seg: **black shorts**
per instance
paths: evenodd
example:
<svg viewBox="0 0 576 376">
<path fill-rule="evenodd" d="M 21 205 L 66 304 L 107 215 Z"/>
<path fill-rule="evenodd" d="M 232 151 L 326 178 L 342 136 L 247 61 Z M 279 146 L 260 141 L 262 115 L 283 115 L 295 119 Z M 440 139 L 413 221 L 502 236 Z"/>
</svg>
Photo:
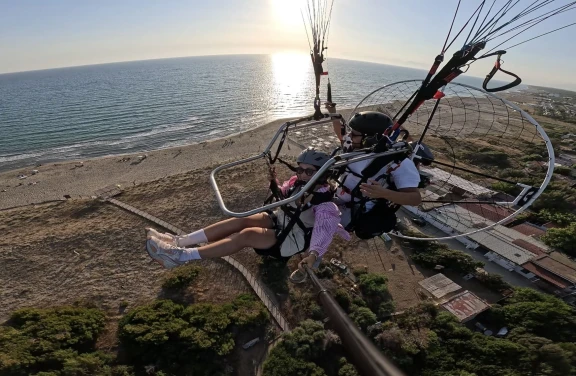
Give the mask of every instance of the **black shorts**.
<svg viewBox="0 0 576 376">
<path fill-rule="evenodd" d="M 356 236 L 361 239 L 370 239 L 372 238 L 394 230 L 396 226 L 397 218 L 395 212 L 388 207 L 385 203 L 376 203 L 372 210 L 365 213 L 360 214 L 355 221 L 353 230 Z"/>
<path fill-rule="evenodd" d="M 277 241 L 272 247 L 265 249 L 260 249 L 254 248 L 254 251 L 258 254 L 262 256 L 267 256 L 276 258 L 281 260 L 288 261 L 291 257 L 282 256 L 281 251 L 282 241 Z M 280 237 L 282 230 L 278 225 L 278 219 L 276 215 L 271 211 L 267 210 L 265 213 L 270 217 L 274 224 L 275 235 L 277 239 Z M 311 233 L 307 235 L 306 234 L 304 250 L 308 249 L 310 244 Z M 304 252 L 302 251 L 297 253 Z"/>
<path fill-rule="evenodd" d="M 281 245 L 280 242 L 276 242 L 273 246 L 267 249 L 260 249 L 254 248 L 254 251 L 258 254 L 262 256 L 268 256 L 280 259 L 288 259 L 290 258 L 283 257 L 280 252 Z M 279 232 L 277 221 L 277 217 L 272 211 L 268 210 L 265 213 L 268 215 L 274 224 L 274 227 L 276 238 L 278 238 Z"/>
</svg>

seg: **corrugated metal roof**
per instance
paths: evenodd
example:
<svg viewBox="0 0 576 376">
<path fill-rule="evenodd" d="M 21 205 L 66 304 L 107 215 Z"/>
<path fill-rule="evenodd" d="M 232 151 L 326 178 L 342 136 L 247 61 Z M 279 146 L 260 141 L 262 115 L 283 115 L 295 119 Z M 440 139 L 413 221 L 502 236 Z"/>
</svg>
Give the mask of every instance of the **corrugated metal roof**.
<svg viewBox="0 0 576 376">
<path fill-rule="evenodd" d="M 440 273 L 419 282 L 419 283 L 424 289 L 433 295 L 437 299 L 441 298 L 447 295 L 452 292 L 458 291 L 461 287 L 441 273 Z"/>
<path fill-rule="evenodd" d="M 474 294 L 469 291 L 464 291 L 464 292 L 456 296 L 446 303 L 442 304 L 443 307 L 458 318 L 462 322 L 472 318 L 491 307 L 487 303 Z"/>
<path fill-rule="evenodd" d="M 491 229 L 467 236 L 475 242 L 509 260 L 518 265 L 525 263 L 537 255 L 513 243 L 514 239 L 521 238 L 526 241 L 530 240 L 537 242 L 533 239 L 501 225 L 498 225 Z M 488 220 L 458 205 L 448 205 L 443 207 L 434 209 L 426 214 L 454 229 L 459 233 L 464 233 L 469 232 L 492 225 L 494 222 Z M 541 248 L 545 249 L 546 245 Z"/>
<path fill-rule="evenodd" d="M 489 204 L 473 204 L 464 202 L 460 202 L 457 204 L 468 210 L 482 217 L 494 222 L 498 222 L 504 219 L 513 214 L 514 211 L 503 207 Z"/>
<path fill-rule="evenodd" d="M 576 282 L 576 264 L 570 261 L 565 263 L 557 260 L 550 257 L 542 257 L 534 260 L 533 259 L 533 263 L 575 284 Z"/>
<path fill-rule="evenodd" d="M 524 235 L 513 229 L 503 226 L 498 225 L 496 228 L 501 234 L 510 239 L 511 242 L 517 239 L 523 240 L 529 243 L 546 251 L 549 251 L 549 247 L 542 242 L 532 237 Z"/>
<path fill-rule="evenodd" d="M 432 176 L 431 180 L 432 182 L 437 181 L 444 182 L 451 185 L 462 189 L 476 196 L 481 195 L 492 195 L 496 193 L 496 192 L 486 188 L 462 178 L 449 172 L 442 170 L 438 168 L 422 168 L 422 170 Z"/>
<path fill-rule="evenodd" d="M 508 260 L 509 260 L 518 265 L 520 265 L 536 257 L 537 255 L 519 246 L 513 244 L 511 240 L 500 233 L 498 228 L 497 228 L 470 235 L 469 237 L 477 243 Z"/>
<path fill-rule="evenodd" d="M 538 255 L 546 254 L 546 250 L 544 250 L 544 249 L 534 245 L 522 239 L 514 239 L 513 244 L 517 245 L 529 251 Z"/>
<path fill-rule="evenodd" d="M 514 226 L 511 228 L 525 235 L 530 236 L 536 236 L 538 237 L 547 233 L 543 230 L 539 228 L 528 223 L 523 223 L 516 226 Z"/>
<path fill-rule="evenodd" d="M 522 266 L 540 278 L 548 282 L 561 289 L 563 289 L 571 285 L 571 283 L 569 283 L 563 279 L 544 269 L 536 265 L 532 262 L 527 263 Z"/>
</svg>

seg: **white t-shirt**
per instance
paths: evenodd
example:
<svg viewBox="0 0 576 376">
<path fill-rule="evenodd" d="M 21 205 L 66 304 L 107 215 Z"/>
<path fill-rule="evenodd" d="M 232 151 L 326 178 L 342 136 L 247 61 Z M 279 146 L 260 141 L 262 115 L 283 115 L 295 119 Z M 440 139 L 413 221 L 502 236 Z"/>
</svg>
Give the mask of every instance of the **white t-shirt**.
<svg viewBox="0 0 576 376">
<path fill-rule="evenodd" d="M 413 161 L 407 158 L 402 161 L 398 167 L 396 163 L 385 166 L 381 169 L 371 178 L 375 178 L 386 173 L 389 167 L 397 167 L 390 172 L 391 180 L 395 185 L 397 189 L 412 188 L 417 188 L 420 182 L 420 174 Z M 344 180 L 343 186 L 348 189 L 343 190 L 342 187 L 338 187 L 336 194 L 340 202 L 347 202 L 351 201 L 352 197 L 347 191 L 353 190 L 360 182 L 361 178 L 350 173 L 345 173 L 340 177 L 340 181 Z M 368 159 L 348 165 L 348 168 L 359 175 L 374 159 Z M 369 210 L 373 207 L 374 203 L 370 201 L 366 203 L 366 209 Z M 386 178 L 381 178 L 378 182 L 383 186 L 387 185 Z"/>
</svg>

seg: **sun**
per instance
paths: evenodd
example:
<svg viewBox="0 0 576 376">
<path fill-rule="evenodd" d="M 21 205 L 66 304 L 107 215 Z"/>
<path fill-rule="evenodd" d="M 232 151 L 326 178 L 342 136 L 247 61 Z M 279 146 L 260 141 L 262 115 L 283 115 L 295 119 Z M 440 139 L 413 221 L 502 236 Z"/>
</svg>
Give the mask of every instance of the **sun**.
<svg viewBox="0 0 576 376">
<path fill-rule="evenodd" d="M 302 22 L 301 9 L 305 4 L 305 0 L 270 0 L 272 5 L 272 11 L 274 19 L 280 24 L 286 27 L 291 27 L 302 26 Z"/>
</svg>

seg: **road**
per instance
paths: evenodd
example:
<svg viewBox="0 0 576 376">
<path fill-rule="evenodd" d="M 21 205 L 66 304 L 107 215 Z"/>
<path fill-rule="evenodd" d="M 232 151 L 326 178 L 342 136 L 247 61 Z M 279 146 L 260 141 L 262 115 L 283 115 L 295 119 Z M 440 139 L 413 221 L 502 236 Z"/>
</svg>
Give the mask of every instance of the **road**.
<svg viewBox="0 0 576 376">
<path fill-rule="evenodd" d="M 485 264 L 484 268 L 487 272 L 500 275 L 506 282 L 513 286 L 520 287 L 528 287 L 539 291 L 536 285 L 514 271 L 511 272 L 497 264 L 489 261 L 484 255 L 484 253 L 479 251 L 468 249 L 460 242 L 454 239 L 440 241 L 452 249 L 461 251 L 469 255 L 476 260 Z M 429 236 L 437 237 L 444 236 L 448 236 L 429 224 L 423 227 L 417 227 L 410 221 L 411 213 L 400 210 L 397 214 L 399 219 L 406 225 Z"/>
</svg>

